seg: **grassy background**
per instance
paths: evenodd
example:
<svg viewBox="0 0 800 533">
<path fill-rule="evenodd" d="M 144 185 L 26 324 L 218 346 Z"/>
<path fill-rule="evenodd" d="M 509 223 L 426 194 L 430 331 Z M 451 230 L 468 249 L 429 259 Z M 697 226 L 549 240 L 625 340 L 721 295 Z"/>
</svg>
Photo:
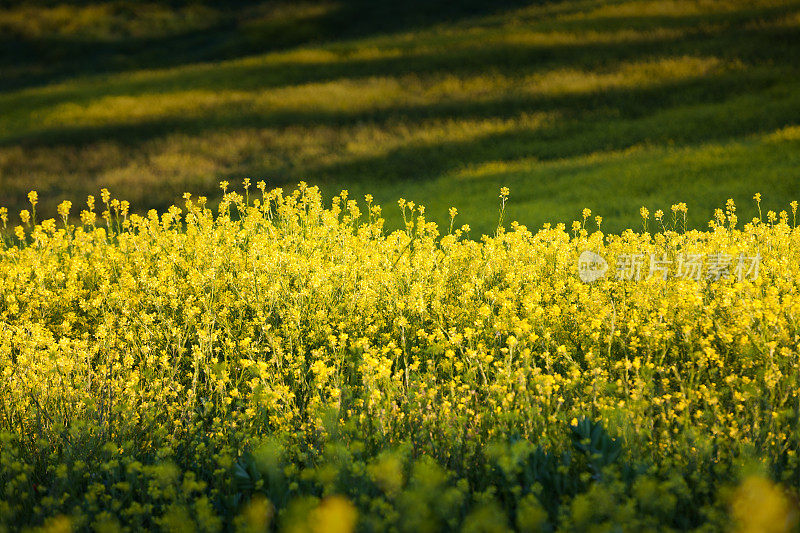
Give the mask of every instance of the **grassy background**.
<svg viewBox="0 0 800 533">
<path fill-rule="evenodd" d="M 221 178 L 237 184 L 244 176 L 289 188 L 301 179 L 322 186 L 329 195 L 348 188 L 352 197 L 372 193 L 395 223 L 399 210 L 392 206 L 399 196 L 425 204 L 430 217 L 444 224 L 450 205 L 459 208 L 458 223 L 469 222 L 476 235 L 496 227 L 499 186 L 512 188 L 507 217 L 536 228 L 545 222 L 571 222 L 585 206 L 604 217 L 603 229 L 640 228 L 639 206 L 668 211 L 672 203 L 687 202 L 690 226 L 701 227 L 730 196 L 735 199 L 745 220 L 755 215 L 752 193 L 762 192 L 765 209 L 783 210 L 800 192 L 800 2 L 785 0 L 577 0 L 544 2 L 416 0 L 390 3 L 359 0 L 292 2 L 209 2 L 0 1 L 0 204 L 11 208 L 14 220 L 30 188 L 39 190 L 42 210 L 53 216 L 57 202 L 69 198 L 77 205 L 104 186 L 140 210 L 168 207 L 185 191 L 216 197 Z"/>
</svg>

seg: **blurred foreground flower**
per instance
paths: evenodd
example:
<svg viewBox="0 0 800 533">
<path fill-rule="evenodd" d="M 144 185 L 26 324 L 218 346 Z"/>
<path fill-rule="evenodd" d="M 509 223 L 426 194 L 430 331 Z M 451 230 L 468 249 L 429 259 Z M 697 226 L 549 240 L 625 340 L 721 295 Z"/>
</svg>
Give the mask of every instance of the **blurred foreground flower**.
<svg viewBox="0 0 800 533">
<path fill-rule="evenodd" d="M 758 475 L 746 478 L 738 488 L 734 494 L 732 506 L 733 517 L 738 523 L 736 531 L 740 533 L 781 533 L 791 531 L 797 523 L 797 513 L 780 487 L 763 477 Z"/>
</svg>

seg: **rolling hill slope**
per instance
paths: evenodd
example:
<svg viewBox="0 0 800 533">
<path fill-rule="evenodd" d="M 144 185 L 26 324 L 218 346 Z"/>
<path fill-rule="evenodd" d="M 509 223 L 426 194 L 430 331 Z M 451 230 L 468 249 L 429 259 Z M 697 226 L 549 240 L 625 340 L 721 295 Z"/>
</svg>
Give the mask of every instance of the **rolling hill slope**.
<svg viewBox="0 0 800 533">
<path fill-rule="evenodd" d="M 767 0 L 584 1 L 550 2 L 411 2 L 394 5 L 361 1 L 289 3 L 241 2 L 220 9 L 215 3 L 159 2 L 0 3 L 0 204 L 11 208 L 13 223 L 29 189 L 38 189 L 42 201 L 39 210 L 53 217 L 56 203 L 69 198 L 78 206 L 104 186 L 139 210 L 167 207 L 185 192 L 217 196 L 219 180 L 264 179 L 272 186 L 290 187 L 301 180 L 320 185 L 330 195 L 347 188 L 353 198 L 371 192 L 393 225 L 399 215 L 392 205 L 400 196 L 425 204 L 432 219 L 444 223 L 451 205 L 475 235 L 493 230 L 497 223 L 497 190 L 504 185 L 512 190 L 506 217 L 533 227 L 576 219 L 584 206 L 603 217 L 604 231 L 640 227 L 639 206 L 668 211 L 672 203 L 687 202 L 690 224 L 699 228 L 731 196 L 748 219 L 755 214 L 750 197 L 761 191 L 766 209 L 786 209 L 800 191 L 800 2 Z"/>
</svg>

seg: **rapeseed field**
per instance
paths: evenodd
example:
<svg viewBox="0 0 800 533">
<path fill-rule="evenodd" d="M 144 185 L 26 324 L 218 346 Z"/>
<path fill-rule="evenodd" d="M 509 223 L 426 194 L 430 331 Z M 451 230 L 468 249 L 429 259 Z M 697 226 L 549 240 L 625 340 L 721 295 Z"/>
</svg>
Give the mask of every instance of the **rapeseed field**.
<svg viewBox="0 0 800 533">
<path fill-rule="evenodd" d="M 605 234 L 602 218 L 586 208 L 571 225 L 546 225 L 535 231 L 508 219 L 509 190 L 499 191 L 496 230 L 480 238 L 453 207 L 444 227 L 431 223 L 424 205 L 400 199 L 401 230 L 385 229 L 385 211 L 368 195 L 354 200 L 345 190 L 327 203 L 318 189 L 302 183 L 290 192 L 244 181 L 244 187 L 221 183 L 222 201 L 211 210 L 207 199 L 186 194 L 182 205 L 140 215 L 104 189 L 80 208 L 67 201 L 58 206 L 58 218 L 40 219 L 36 191 L 15 224 L 3 209 L 0 274 L 0 531 L 657 531 L 793 531 L 798 522 L 800 418 L 799 316 L 800 242 L 795 201 L 779 212 L 762 210 L 760 194 L 744 209 L 729 200 L 702 231 L 686 228 L 687 204 L 652 213 L 642 207 L 638 229 Z M 609 269 L 590 282 L 582 281 L 582 258 L 588 251 Z"/>
</svg>

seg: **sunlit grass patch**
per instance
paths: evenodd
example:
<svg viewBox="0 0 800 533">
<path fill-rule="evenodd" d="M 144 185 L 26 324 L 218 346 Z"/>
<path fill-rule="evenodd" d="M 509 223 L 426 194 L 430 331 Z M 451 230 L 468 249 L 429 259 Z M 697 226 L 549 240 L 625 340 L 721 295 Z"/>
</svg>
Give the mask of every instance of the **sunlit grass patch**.
<svg viewBox="0 0 800 533">
<path fill-rule="evenodd" d="M 788 141 L 795 141 L 800 140 L 800 125 L 792 125 L 780 129 L 768 135 L 766 138 L 769 141 L 775 142 Z"/>
<path fill-rule="evenodd" d="M 725 69 L 738 68 L 734 65 L 726 65 L 716 57 L 681 57 L 679 58 L 660 58 L 655 60 L 621 64 L 606 71 L 592 71 L 568 69 L 548 71 L 540 74 L 535 74 L 524 80 L 524 90 L 536 93 L 557 95 L 562 94 L 583 93 L 614 88 L 633 88 L 644 87 L 720 73 Z"/>
<path fill-rule="evenodd" d="M 621 2 L 603 3 L 594 9 L 589 9 L 584 12 L 570 14 L 566 17 L 593 19 L 627 17 L 681 17 L 720 14 L 727 14 L 754 9 L 781 7 L 787 5 L 786 0 L 643 0 L 634 0 Z"/>
</svg>

